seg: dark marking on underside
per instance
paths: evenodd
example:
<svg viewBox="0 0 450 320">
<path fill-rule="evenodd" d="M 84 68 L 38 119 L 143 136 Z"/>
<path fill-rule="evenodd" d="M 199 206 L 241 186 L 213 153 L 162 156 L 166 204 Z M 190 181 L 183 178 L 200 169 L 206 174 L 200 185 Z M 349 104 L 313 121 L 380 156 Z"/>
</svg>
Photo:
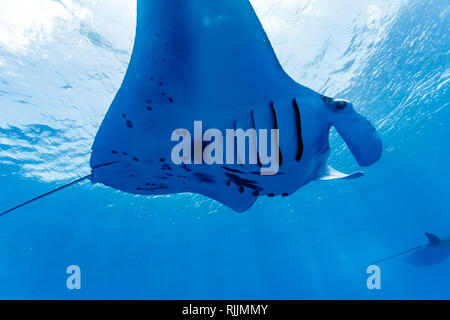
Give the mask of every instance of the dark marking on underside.
<svg viewBox="0 0 450 320">
<path fill-rule="evenodd" d="M 304 151 L 304 147 L 302 135 L 302 127 L 301 114 L 299 106 L 296 99 L 294 97 L 293 102 L 294 109 L 296 116 L 297 136 L 297 153 L 296 160 L 298 163 L 301 159 L 303 155 Z"/>
<path fill-rule="evenodd" d="M 254 112 L 255 111 L 251 110 L 251 115 L 252 127 L 256 132 L 256 124 L 254 116 Z M 259 150 L 257 153 L 257 163 L 260 168 L 262 168 L 263 165 L 262 165 L 259 154 Z"/>
<path fill-rule="evenodd" d="M 215 183 L 215 180 L 213 176 L 198 172 L 197 172 L 193 174 L 199 181 L 206 183 Z"/>
<path fill-rule="evenodd" d="M 186 164 L 182 164 L 181 168 L 182 166 L 182 170 L 183 169 L 187 172 L 192 172 L 192 170 L 187 167 Z"/>
<path fill-rule="evenodd" d="M 120 163 L 116 161 L 117 162 L 110 162 L 99 165 L 92 167 L 93 170 L 98 169 L 100 168 L 109 166 L 115 164 Z"/>
<path fill-rule="evenodd" d="M 135 190 L 142 191 L 149 191 L 153 192 L 159 190 L 169 189 L 169 187 L 167 186 L 158 186 L 160 187 L 150 188 L 143 188 L 139 187 Z"/>
<path fill-rule="evenodd" d="M 273 101 L 272 103 L 271 101 L 270 106 L 272 111 L 274 123 L 274 129 L 279 129 L 278 126 L 277 116 Z M 281 148 L 281 146 L 279 146 L 279 167 L 280 165 L 280 168 L 283 163 L 283 158 Z"/>
<path fill-rule="evenodd" d="M 229 173 L 225 173 L 226 176 L 234 183 L 239 187 L 247 187 L 251 189 L 261 191 L 262 189 L 261 187 L 257 186 L 258 182 L 250 180 L 244 179 L 234 174 Z"/>
<path fill-rule="evenodd" d="M 239 170 L 234 169 L 224 166 L 221 167 L 226 170 L 234 173 L 245 174 L 245 173 Z"/>
</svg>

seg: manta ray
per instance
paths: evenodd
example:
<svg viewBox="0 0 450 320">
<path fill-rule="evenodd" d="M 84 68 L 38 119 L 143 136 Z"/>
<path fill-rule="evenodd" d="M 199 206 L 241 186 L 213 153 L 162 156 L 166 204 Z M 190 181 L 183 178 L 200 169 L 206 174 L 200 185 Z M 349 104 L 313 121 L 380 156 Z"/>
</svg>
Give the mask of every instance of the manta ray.
<svg viewBox="0 0 450 320">
<path fill-rule="evenodd" d="M 431 233 L 425 233 L 428 240 L 428 244 L 416 247 L 397 254 L 381 260 L 376 261 L 375 264 L 390 260 L 401 256 L 408 255 L 405 260 L 408 264 L 419 267 L 424 267 L 433 266 L 441 263 L 445 261 L 450 255 L 450 237 L 441 238 Z"/>
<path fill-rule="evenodd" d="M 360 166 L 369 166 L 378 161 L 382 153 L 382 143 L 373 125 L 356 111 L 350 101 L 327 97 L 297 83 L 284 71 L 249 0 L 169 0 L 137 0 L 137 27 L 134 47 L 129 66 L 122 84 L 103 121 L 93 144 L 90 162 L 91 174 L 9 210 L 5 214 L 36 200 L 86 179 L 128 193 L 142 195 L 166 195 L 180 193 L 197 193 L 213 199 L 238 212 L 243 212 L 249 209 L 259 197 L 289 196 L 313 180 L 352 179 L 361 177 L 363 173 L 344 174 L 328 166 L 330 128 L 336 128 Z M 170 137 L 177 128 L 191 128 L 196 121 L 201 121 L 204 130 L 214 128 L 221 132 L 232 129 L 278 130 L 279 171 L 271 175 L 261 175 L 260 153 L 256 163 L 215 164 L 211 165 L 188 162 L 176 164 L 171 160 L 174 143 Z M 202 140 L 202 136 L 193 138 L 193 143 Z M 202 141 L 202 147 L 206 149 L 209 144 Z M 237 152 L 236 157 L 246 157 Z"/>
</svg>

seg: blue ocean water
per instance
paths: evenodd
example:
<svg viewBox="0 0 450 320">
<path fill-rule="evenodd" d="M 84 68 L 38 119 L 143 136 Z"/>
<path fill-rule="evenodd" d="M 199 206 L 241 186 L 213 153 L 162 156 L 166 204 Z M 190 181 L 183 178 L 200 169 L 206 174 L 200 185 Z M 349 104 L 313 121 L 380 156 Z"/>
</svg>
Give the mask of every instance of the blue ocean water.
<svg viewBox="0 0 450 320">
<path fill-rule="evenodd" d="M 346 98 L 378 128 L 384 143 L 384 155 L 380 162 L 366 170 L 366 176 L 359 180 L 311 183 L 287 199 L 260 199 L 249 212 L 238 214 L 204 197 L 196 195 L 176 195 L 168 197 L 140 197 L 85 183 L 46 198 L 0 219 L 0 298 L 78 299 L 82 298 L 213 299 L 450 299 L 450 260 L 430 268 L 415 268 L 398 259 L 381 264 L 382 290 L 369 290 L 366 285 L 368 266 L 375 260 L 426 242 L 424 231 L 444 236 L 450 234 L 449 195 L 449 96 L 450 2 L 441 0 L 347 1 L 289 1 L 253 0 L 253 4 L 286 71 L 297 81 L 327 95 Z M 38 0 L 0 1 L 0 211 L 89 173 L 89 151 L 98 128 L 124 76 L 133 45 L 136 1 Z M 331 140 L 332 153 L 330 165 L 347 172 L 359 169 L 339 136 L 333 133 Z M 82 290 L 71 291 L 66 288 L 66 267 L 79 265 L 82 273 Z"/>
</svg>

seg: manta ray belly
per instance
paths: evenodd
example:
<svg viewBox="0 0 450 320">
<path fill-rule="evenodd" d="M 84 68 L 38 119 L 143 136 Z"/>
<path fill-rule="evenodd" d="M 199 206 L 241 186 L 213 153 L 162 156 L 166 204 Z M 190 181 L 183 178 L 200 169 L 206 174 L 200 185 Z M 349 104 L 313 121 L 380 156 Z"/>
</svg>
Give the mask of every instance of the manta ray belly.
<svg viewBox="0 0 450 320">
<path fill-rule="evenodd" d="M 448 246 L 446 247 L 427 247 L 416 251 L 410 255 L 406 258 L 406 262 L 411 265 L 419 267 L 423 267 L 436 265 L 446 260 L 450 255 L 450 247 Z"/>
<path fill-rule="evenodd" d="M 251 112 L 250 129 L 254 129 L 258 132 L 273 129 L 278 130 L 278 137 L 279 167 L 277 173 L 273 175 L 262 175 L 260 168 L 265 166 L 260 162 L 261 154 L 258 148 L 258 166 L 241 165 L 233 167 L 240 179 L 250 175 L 260 188 L 255 194 L 273 196 L 287 196 L 292 194 L 300 188 L 316 178 L 321 168 L 325 163 L 329 153 L 328 142 L 328 135 L 329 127 L 320 117 L 320 112 L 316 112 L 315 108 L 311 108 L 308 104 L 314 101 L 315 97 L 304 93 L 292 98 L 275 99 L 259 109 Z M 241 120 L 236 123 L 237 128 L 248 128 L 248 120 Z M 309 128 L 312 120 L 315 129 L 305 133 L 303 128 Z M 244 158 L 249 155 L 243 156 L 238 154 L 238 158 Z M 301 101 L 305 101 L 303 109 Z M 268 147 L 270 153 L 272 148 Z"/>
<path fill-rule="evenodd" d="M 167 152 L 163 154 L 159 148 L 150 149 L 144 148 L 148 155 L 141 150 L 129 151 L 130 145 L 126 146 L 128 151 L 117 148 L 110 151 L 102 161 L 107 164 L 93 167 L 93 176 L 104 184 L 126 192 L 145 195 L 154 195 L 192 192 L 206 195 L 228 205 L 238 211 L 247 209 L 248 203 L 253 203 L 257 196 L 288 196 L 315 178 L 328 155 L 328 128 L 314 107 L 316 96 L 302 93 L 295 98 L 274 99 L 235 120 L 230 116 L 227 122 L 234 129 L 241 129 L 245 131 L 252 129 L 256 131 L 275 129 L 279 130 L 279 168 L 275 175 L 262 175 L 259 149 L 257 154 L 258 162 L 254 164 L 248 163 L 249 144 L 246 144 L 246 156 L 237 152 L 234 164 L 221 163 L 213 165 L 189 163 L 175 165 Z M 309 132 L 304 132 L 304 128 L 316 127 Z M 237 157 L 244 160 L 242 164 L 237 163 Z M 132 128 L 128 128 L 128 132 L 136 132 Z M 272 150 L 270 144 L 267 150 Z M 222 128 L 223 132 L 228 128 Z"/>
<path fill-rule="evenodd" d="M 91 155 L 92 180 L 128 193 L 150 195 L 190 192 L 206 195 L 238 211 L 246 211 L 260 195 L 274 196 L 291 194 L 312 180 L 319 178 L 329 153 L 328 136 L 331 125 L 336 127 L 361 165 L 371 165 L 381 156 L 381 144 L 374 128 L 350 106 L 328 99 L 298 84 L 284 72 L 257 16 L 248 0 L 214 0 L 170 1 L 137 0 L 137 27 L 135 44 L 131 60 L 123 82 L 96 136 Z M 265 164 L 262 151 L 258 150 L 259 163 L 196 164 L 192 163 L 176 164 L 172 159 L 172 133 L 179 129 L 191 127 L 197 121 L 202 121 L 204 130 L 215 128 L 224 133 L 228 129 L 278 130 L 278 148 L 276 153 L 279 163 L 273 175 L 261 174 Z M 236 157 L 245 160 L 247 156 L 237 153 Z M 273 149 L 271 141 L 266 150 Z M 193 143 L 199 139 L 193 136 Z"/>
</svg>

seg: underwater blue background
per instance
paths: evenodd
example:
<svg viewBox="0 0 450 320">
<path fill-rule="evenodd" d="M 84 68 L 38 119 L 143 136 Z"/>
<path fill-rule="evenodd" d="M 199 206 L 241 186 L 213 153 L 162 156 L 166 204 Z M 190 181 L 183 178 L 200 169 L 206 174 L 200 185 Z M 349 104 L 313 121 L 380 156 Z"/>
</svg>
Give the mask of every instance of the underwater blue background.
<svg viewBox="0 0 450 320">
<path fill-rule="evenodd" d="M 253 0 L 253 4 L 286 71 L 298 82 L 322 93 L 351 100 L 357 110 L 370 119 L 380 132 L 385 150 L 381 162 L 365 170 L 366 176 L 359 180 L 311 183 L 289 198 L 260 199 L 250 211 L 240 215 L 200 195 L 177 195 L 151 198 L 130 195 L 86 182 L 39 201 L 0 219 L 0 298 L 134 299 L 450 299 L 450 259 L 435 267 L 421 268 L 410 266 L 399 259 L 381 264 L 382 290 L 368 291 L 366 268 L 375 260 L 427 242 L 423 232 L 431 232 L 443 236 L 450 234 L 449 185 L 450 180 L 449 49 L 450 2 L 442 0 L 283 1 Z M 97 129 L 124 76 L 133 45 L 136 5 L 134 1 L 19 0 L 14 2 L 0 0 L 0 192 L 0 212 L 88 173 L 89 150 Z M 359 170 L 338 134 L 332 133 L 330 165 L 342 171 Z M 72 264 L 81 266 L 82 291 L 69 291 L 66 287 L 66 268 Z"/>
</svg>

